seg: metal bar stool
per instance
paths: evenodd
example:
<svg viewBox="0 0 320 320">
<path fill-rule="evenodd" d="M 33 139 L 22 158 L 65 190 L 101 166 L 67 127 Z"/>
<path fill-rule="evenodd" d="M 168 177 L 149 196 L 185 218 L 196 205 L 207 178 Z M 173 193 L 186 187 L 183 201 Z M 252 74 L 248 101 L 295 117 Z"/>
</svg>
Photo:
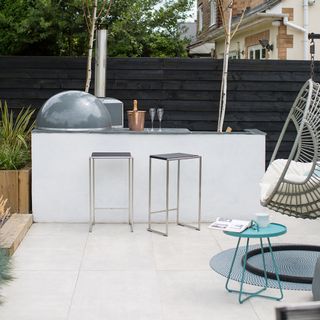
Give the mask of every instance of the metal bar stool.
<svg viewBox="0 0 320 320">
<path fill-rule="evenodd" d="M 169 153 L 171 154 L 166 154 L 150 155 L 149 160 L 149 203 L 148 226 L 148 231 L 157 233 L 168 237 L 168 229 L 169 211 L 177 211 L 177 225 L 188 227 L 193 229 L 200 230 L 201 214 L 201 191 L 202 169 L 202 157 L 198 155 L 189 154 L 181 153 Z M 179 210 L 180 186 L 180 161 L 190 159 L 199 159 L 199 182 L 198 205 L 198 220 L 197 222 L 198 226 L 196 227 L 186 224 L 180 222 Z M 152 159 L 154 159 L 166 161 L 166 207 L 164 210 L 152 211 L 151 208 L 151 192 L 152 170 Z M 178 161 L 177 172 L 177 208 L 169 208 L 169 178 L 170 180 L 169 171 L 169 163 L 172 161 Z M 166 232 L 162 232 L 151 228 L 151 214 L 162 213 L 164 212 L 166 213 Z"/>
<path fill-rule="evenodd" d="M 94 152 L 89 159 L 89 192 L 90 214 L 90 221 L 89 232 L 92 232 L 92 228 L 95 223 L 95 211 L 101 209 L 117 210 L 124 209 L 128 209 L 128 222 L 130 226 L 131 232 L 133 232 L 133 178 L 134 160 L 130 152 Z M 96 208 L 95 203 L 95 160 L 114 160 L 116 159 L 123 160 L 128 160 L 128 207 L 124 208 Z"/>
</svg>

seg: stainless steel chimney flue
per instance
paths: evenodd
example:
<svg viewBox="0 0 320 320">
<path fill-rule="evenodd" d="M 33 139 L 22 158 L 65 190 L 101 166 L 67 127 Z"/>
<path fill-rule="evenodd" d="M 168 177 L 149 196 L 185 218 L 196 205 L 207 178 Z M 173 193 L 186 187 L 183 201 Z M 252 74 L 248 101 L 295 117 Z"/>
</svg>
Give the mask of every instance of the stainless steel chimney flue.
<svg viewBox="0 0 320 320">
<path fill-rule="evenodd" d="M 94 93 L 96 97 L 105 97 L 106 95 L 106 75 L 107 53 L 107 30 L 105 29 L 100 29 L 102 30 L 97 30 L 96 38 L 96 42 L 95 65 L 95 82 Z"/>
</svg>

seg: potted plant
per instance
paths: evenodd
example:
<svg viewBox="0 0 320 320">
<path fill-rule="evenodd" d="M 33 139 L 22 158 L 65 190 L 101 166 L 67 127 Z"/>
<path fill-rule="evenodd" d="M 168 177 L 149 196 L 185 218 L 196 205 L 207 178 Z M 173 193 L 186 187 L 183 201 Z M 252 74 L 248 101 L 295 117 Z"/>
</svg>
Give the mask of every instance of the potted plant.
<svg viewBox="0 0 320 320">
<path fill-rule="evenodd" d="M 1 117 L 0 126 L 0 193 L 4 198 L 8 199 L 7 205 L 11 208 L 11 212 L 28 213 L 30 212 L 30 177 L 31 169 L 29 165 L 31 160 L 31 131 L 33 128 L 35 122 L 31 120 L 34 113 L 34 111 L 29 108 L 21 110 L 17 117 L 14 117 L 13 112 L 8 110 L 6 101 L 3 106 L 0 101 L 0 113 Z"/>
</svg>

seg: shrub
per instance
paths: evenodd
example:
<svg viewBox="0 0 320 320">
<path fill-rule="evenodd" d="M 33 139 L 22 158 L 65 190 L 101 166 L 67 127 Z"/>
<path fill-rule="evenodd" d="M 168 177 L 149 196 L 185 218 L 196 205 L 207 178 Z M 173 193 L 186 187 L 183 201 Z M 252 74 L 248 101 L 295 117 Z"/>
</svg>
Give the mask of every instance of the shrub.
<svg viewBox="0 0 320 320">
<path fill-rule="evenodd" d="M 1 116 L 0 129 L 0 169 L 5 170 L 15 170 L 23 168 L 31 159 L 30 150 L 31 130 L 34 128 L 35 122 L 31 120 L 34 113 L 30 108 L 22 109 L 16 118 L 14 118 L 13 111 L 9 112 L 6 101 L 3 107 L 0 101 L 0 112 Z"/>
</svg>

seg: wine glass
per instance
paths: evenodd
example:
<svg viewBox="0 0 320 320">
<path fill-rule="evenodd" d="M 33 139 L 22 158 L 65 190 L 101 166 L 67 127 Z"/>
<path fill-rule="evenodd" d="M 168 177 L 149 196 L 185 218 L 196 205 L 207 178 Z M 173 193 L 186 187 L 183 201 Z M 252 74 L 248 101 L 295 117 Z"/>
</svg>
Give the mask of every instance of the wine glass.
<svg viewBox="0 0 320 320">
<path fill-rule="evenodd" d="M 150 107 L 149 112 L 151 123 L 151 131 L 154 131 L 153 123 L 155 118 L 156 110 L 155 108 L 151 108 Z"/>
<path fill-rule="evenodd" d="M 163 120 L 164 109 L 162 108 L 158 108 L 157 110 L 157 114 L 159 121 L 159 131 L 162 131 L 161 124 L 162 118 Z"/>
</svg>

